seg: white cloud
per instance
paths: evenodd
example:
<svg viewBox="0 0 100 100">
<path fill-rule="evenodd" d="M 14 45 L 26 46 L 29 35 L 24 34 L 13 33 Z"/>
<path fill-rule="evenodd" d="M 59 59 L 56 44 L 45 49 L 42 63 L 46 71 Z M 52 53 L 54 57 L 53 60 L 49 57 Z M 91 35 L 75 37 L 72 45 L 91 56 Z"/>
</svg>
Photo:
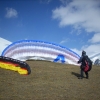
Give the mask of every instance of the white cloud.
<svg viewBox="0 0 100 100">
<path fill-rule="evenodd" d="M 80 26 L 76 24 L 75 26 L 74 24 L 74 30 L 77 30 L 76 35 L 80 35 L 82 31 Z"/>
<path fill-rule="evenodd" d="M 67 39 L 63 39 L 60 43 L 61 44 L 67 43 L 70 39 L 68 37 Z"/>
<path fill-rule="evenodd" d="M 81 56 L 82 50 L 84 50 L 86 51 L 86 53 L 94 63 L 96 59 L 100 59 L 100 44 L 94 44 L 87 46 L 83 46 L 81 49 L 81 50 L 76 49 L 76 48 L 70 50 L 72 50 Z"/>
<path fill-rule="evenodd" d="M 88 43 L 86 45 L 82 46 L 80 50 L 79 50 L 75 48 L 71 49 L 72 50 L 79 54 L 81 56 L 82 49 L 83 50 L 85 50 L 89 56 L 93 55 L 94 54 L 99 54 L 100 52 L 100 0 L 70 0 L 72 1 L 68 0 L 60 0 L 62 3 L 63 4 L 59 7 L 51 11 L 53 12 L 52 17 L 53 19 L 57 19 L 59 21 L 59 25 L 60 27 L 69 26 L 69 25 L 74 27 L 72 28 L 74 28 L 70 34 L 76 33 L 73 31 L 77 30 L 77 35 L 82 34 L 81 29 L 85 29 L 85 31 L 89 34 L 91 32 L 95 33 L 94 34 L 94 36 L 90 39 L 87 41 L 91 43 L 92 44 L 87 45 Z"/>
<path fill-rule="evenodd" d="M 100 44 L 91 44 L 93 45 L 90 45 L 86 48 L 83 49 L 88 53 L 86 54 L 90 57 L 91 57 L 96 54 L 99 54 L 100 54 L 100 50 Z M 96 57 L 100 59 L 100 56 L 100 55 L 99 56 L 99 57 Z"/>
<path fill-rule="evenodd" d="M 98 0 L 74 0 L 71 2 L 66 4 L 66 6 L 63 6 L 63 5 L 58 8 L 57 8 L 52 11 L 53 13 L 53 19 L 57 19 L 59 20 L 59 24 L 61 27 L 69 25 L 76 25 L 76 24 L 81 27 L 85 29 L 88 32 L 100 32 L 100 27 L 99 29 L 100 23 L 100 9 L 99 4 L 100 6 L 100 1 Z M 67 0 L 60 0 L 62 1 L 67 2 Z"/>
<path fill-rule="evenodd" d="M 18 15 L 18 13 L 15 9 L 11 8 L 6 8 L 6 13 L 5 17 L 8 18 L 17 17 Z"/>
<path fill-rule="evenodd" d="M 94 35 L 89 41 L 89 42 L 94 43 L 100 42 L 100 33 L 98 33 L 94 34 Z"/>
<path fill-rule="evenodd" d="M 81 46 L 83 47 L 79 50 L 75 48 L 74 49 L 70 49 L 72 50 L 81 56 L 82 49 L 83 50 L 85 50 L 88 56 L 92 56 L 92 55 L 100 53 L 100 44 L 93 44 L 89 45 Z M 100 59 L 100 58 L 99 57 L 99 59 Z"/>
<path fill-rule="evenodd" d="M 75 48 L 72 48 L 74 49 L 70 49 L 75 52 L 80 56 L 81 56 L 81 50 L 79 50 Z"/>
</svg>

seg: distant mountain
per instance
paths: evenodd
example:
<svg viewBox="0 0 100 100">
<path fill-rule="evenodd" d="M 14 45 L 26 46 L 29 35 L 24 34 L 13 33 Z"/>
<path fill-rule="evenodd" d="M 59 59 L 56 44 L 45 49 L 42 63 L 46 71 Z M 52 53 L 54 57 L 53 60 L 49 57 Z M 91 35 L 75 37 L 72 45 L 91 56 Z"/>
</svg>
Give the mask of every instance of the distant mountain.
<svg viewBox="0 0 100 100">
<path fill-rule="evenodd" d="M 2 52 L 8 45 L 10 45 L 12 42 L 9 41 L 0 37 L 0 56 Z"/>
</svg>

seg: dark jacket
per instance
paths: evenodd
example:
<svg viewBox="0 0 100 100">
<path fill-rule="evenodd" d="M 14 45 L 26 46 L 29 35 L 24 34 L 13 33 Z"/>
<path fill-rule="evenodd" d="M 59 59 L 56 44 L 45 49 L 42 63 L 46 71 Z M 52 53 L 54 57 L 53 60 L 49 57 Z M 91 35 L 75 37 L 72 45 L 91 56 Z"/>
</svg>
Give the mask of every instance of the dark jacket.
<svg viewBox="0 0 100 100">
<path fill-rule="evenodd" d="M 84 70 L 84 69 L 86 66 L 86 61 L 89 67 L 89 70 L 91 70 L 92 64 L 92 62 L 86 54 L 82 54 L 82 55 L 79 60 L 78 63 L 82 63 L 81 64 L 80 68 Z"/>
<path fill-rule="evenodd" d="M 87 55 L 85 54 L 81 56 L 78 62 L 78 63 L 82 63 L 80 64 L 84 66 L 86 65 L 85 62 L 85 58 L 87 58 Z"/>
</svg>

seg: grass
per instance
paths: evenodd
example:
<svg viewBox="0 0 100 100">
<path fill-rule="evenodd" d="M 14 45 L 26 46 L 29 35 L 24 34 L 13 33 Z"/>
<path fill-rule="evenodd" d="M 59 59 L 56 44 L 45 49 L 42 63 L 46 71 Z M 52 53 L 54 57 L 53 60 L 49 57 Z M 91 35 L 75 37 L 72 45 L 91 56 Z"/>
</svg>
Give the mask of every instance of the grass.
<svg viewBox="0 0 100 100">
<path fill-rule="evenodd" d="M 89 73 L 89 79 L 78 79 L 77 76 L 79 76 L 80 70 L 80 69 L 78 66 L 72 65 L 63 64 L 50 62 L 44 61 L 27 61 L 27 62 L 30 66 L 32 71 L 30 75 L 21 75 L 16 72 L 0 68 L 0 100 L 100 100 L 100 78 L 99 80 L 100 74 L 100 66 L 93 66 L 92 70 Z"/>
</svg>

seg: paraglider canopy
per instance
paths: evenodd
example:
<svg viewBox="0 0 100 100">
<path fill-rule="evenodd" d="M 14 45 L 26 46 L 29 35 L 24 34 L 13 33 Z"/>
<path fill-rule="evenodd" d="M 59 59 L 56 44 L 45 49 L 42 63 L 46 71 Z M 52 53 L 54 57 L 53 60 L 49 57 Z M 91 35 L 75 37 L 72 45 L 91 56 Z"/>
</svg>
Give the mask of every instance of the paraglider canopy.
<svg viewBox="0 0 100 100">
<path fill-rule="evenodd" d="M 12 70 L 18 72 L 20 74 L 26 74 L 27 75 L 31 73 L 31 70 L 28 64 L 25 62 L 15 59 L 7 57 L 1 56 L 0 57 L 0 67 L 6 69 Z"/>
<path fill-rule="evenodd" d="M 2 52 L 2 56 L 9 57 L 23 61 L 26 61 L 28 59 L 45 60 L 55 62 L 66 63 L 73 64 L 77 65 L 77 61 L 79 60 L 80 56 L 78 54 L 71 50 L 67 48 L 53 43 L 41 41 L 35 40 L 20 40 L 22 41 L 17 41 L 13 43 L 3 50 L 5 51 Z"/>
</svg>

